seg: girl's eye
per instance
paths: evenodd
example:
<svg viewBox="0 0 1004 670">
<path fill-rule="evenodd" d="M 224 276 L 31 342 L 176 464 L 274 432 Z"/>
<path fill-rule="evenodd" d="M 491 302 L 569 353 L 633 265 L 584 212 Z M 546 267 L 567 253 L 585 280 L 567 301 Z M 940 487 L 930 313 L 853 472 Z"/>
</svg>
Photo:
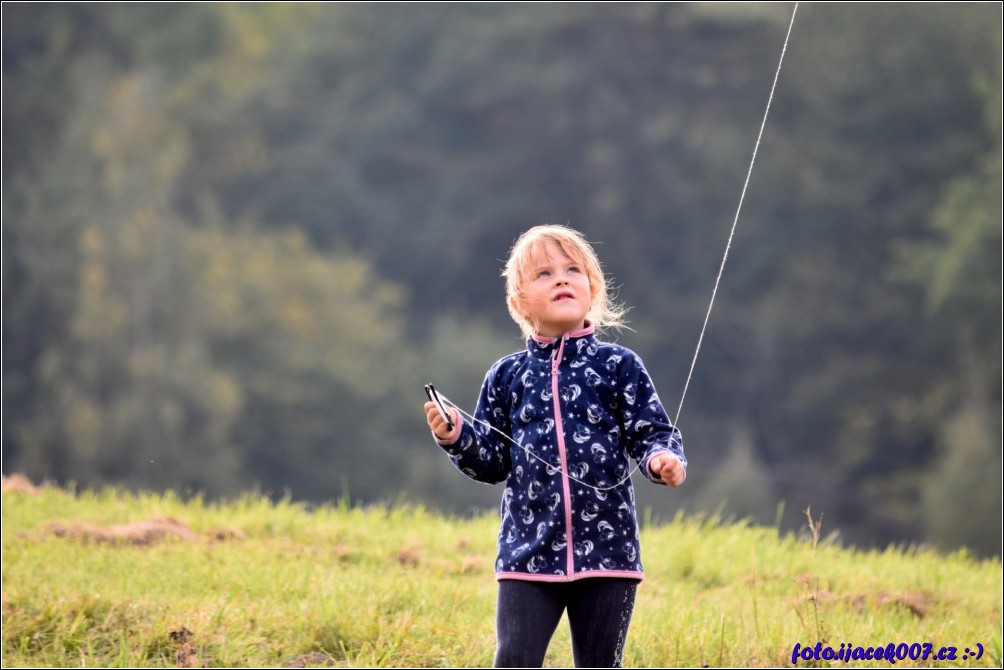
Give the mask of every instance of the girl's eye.
<svg viewBox="0 0 1004 670">
<path fill-rule="evenodd" d="M 579 273 L 580 269 L 576 266 L 572 266 L 570 267 L 569 267 L 568 271 L 574 273 Z"/>
<path fill-rule="evenodd" d="M 545 278 L 550 276 L 550 271 L 546 270 L 542 270 L 537 273 L 536 277 L 539 278 Z"/>
</svg>

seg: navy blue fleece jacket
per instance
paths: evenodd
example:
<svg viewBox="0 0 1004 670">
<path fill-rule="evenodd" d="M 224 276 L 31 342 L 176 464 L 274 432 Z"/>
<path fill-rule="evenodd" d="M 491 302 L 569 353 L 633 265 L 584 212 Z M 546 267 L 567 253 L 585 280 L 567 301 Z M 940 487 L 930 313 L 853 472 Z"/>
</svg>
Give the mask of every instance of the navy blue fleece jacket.
<svg viewBox="0 0 1004 670">
<path fill-rule="evenodd" d="M 492 484 L 504 481 L 496 570 L 496 578 L 544 581 L 568 581 L 591 576 L 643 579 L 633 485 L 628 475 L 634 458 L 647 478 L 661 484 L 648 470 L 648 462 L 656 453 L 671 451 L 686 465 L 681 434 L 671 423 L 640 358 L 629 349 L 597 340 L 592 325 L 558 338 L 533 337 L 527 340 L 527 349 L 499 359 L 487 372 L 474 416 L 514 439 L 523 449 L 481 423 L 462 422 L 448 441 L 438 441 L 459 470 L 474 480 Z"/>
</svg>

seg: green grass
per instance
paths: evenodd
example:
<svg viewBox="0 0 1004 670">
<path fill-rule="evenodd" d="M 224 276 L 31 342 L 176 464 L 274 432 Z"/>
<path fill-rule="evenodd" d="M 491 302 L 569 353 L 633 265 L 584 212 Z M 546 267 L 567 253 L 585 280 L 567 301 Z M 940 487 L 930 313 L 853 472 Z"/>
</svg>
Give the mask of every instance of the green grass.
<svg viewBox="0 0 1004 670">
<path fill-rule="evenodd" d="M 312 509 L 289 502 L 272 503 L 254 494 L 219 505 L 167 495 L 133 495 L 114 489 L 79 493 L 44 486 L 34 493 L 3 493 L 3 667 L 300 667 L 489 666 L 493 658 L 495 585 L 492 569 L 497 521 L 493 514 L 471 519 L 448 518 L 408 504 L 361 509 L 339 504 Z M 897 661 L 896 667 L 1001 667 L 1002 566 L 1000 560 L 978 561 L 962 553 L 943 555 L 919 547 L 857 552 L 813 536 L 803 540 L 768 528 L 679 515 L 673 522 L 643 530 L 642 543 L 647 577 L 640 590 L 624 659 L 626 666 L 790 666 L 794 643 L 867 646 L 917 642 L 959 647 L 956 661 Z M 171 539 L 142 546 L 89 541 L 53 534 L 52 524 L 124 524 L 164 516 L 176 519 L 199 535 L 194 539 Z M 546 659 L 549 667 L 568 667 L 572 660 L 566 625 L 561 624 Z M 799 666 L 891 667 L 887 661 L 799 662 Z M 964 648 L 985 647 L 983 658 L 962 660 Z"/>
</svg>

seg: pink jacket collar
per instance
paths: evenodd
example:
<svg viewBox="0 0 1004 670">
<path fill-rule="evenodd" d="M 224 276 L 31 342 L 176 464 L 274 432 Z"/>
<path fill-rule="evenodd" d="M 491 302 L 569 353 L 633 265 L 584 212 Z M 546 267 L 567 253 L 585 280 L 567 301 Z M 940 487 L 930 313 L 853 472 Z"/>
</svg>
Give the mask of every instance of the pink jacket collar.
<svg viewBox="0 0 1004 670">
<path fill-rule="evenodd" d="M 583 329 L 568 332 L 559 337 L 555 337 L 543 336 L 535 333 L 531 338 L 536 342 L 543 345 L 552 344 L 563 338 L 573 338 L 591 335 L 595 333 L 595 326 L 591 323 L 587 321 Z"/>
</svg>

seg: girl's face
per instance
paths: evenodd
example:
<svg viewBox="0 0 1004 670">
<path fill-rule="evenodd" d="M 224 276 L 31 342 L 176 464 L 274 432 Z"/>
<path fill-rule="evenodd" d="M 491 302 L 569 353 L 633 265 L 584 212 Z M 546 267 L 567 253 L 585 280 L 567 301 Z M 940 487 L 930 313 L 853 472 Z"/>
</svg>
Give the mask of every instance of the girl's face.
<svg viewBox="0 0 1004 670">
<path fill-rule="evenodd" d="M 531 252 L 528 269 L 521 279 L 521 296 L 514 299 L 516 310 L 529 317 L 539 335 L 550 337 L 558 337 L 568 332 L 582 329 L 585 325 L 586 316 L 591 308 L 595 293 L 582 263 L 569 257 L 554 240 L 545 240 Z"/>
</svg>

